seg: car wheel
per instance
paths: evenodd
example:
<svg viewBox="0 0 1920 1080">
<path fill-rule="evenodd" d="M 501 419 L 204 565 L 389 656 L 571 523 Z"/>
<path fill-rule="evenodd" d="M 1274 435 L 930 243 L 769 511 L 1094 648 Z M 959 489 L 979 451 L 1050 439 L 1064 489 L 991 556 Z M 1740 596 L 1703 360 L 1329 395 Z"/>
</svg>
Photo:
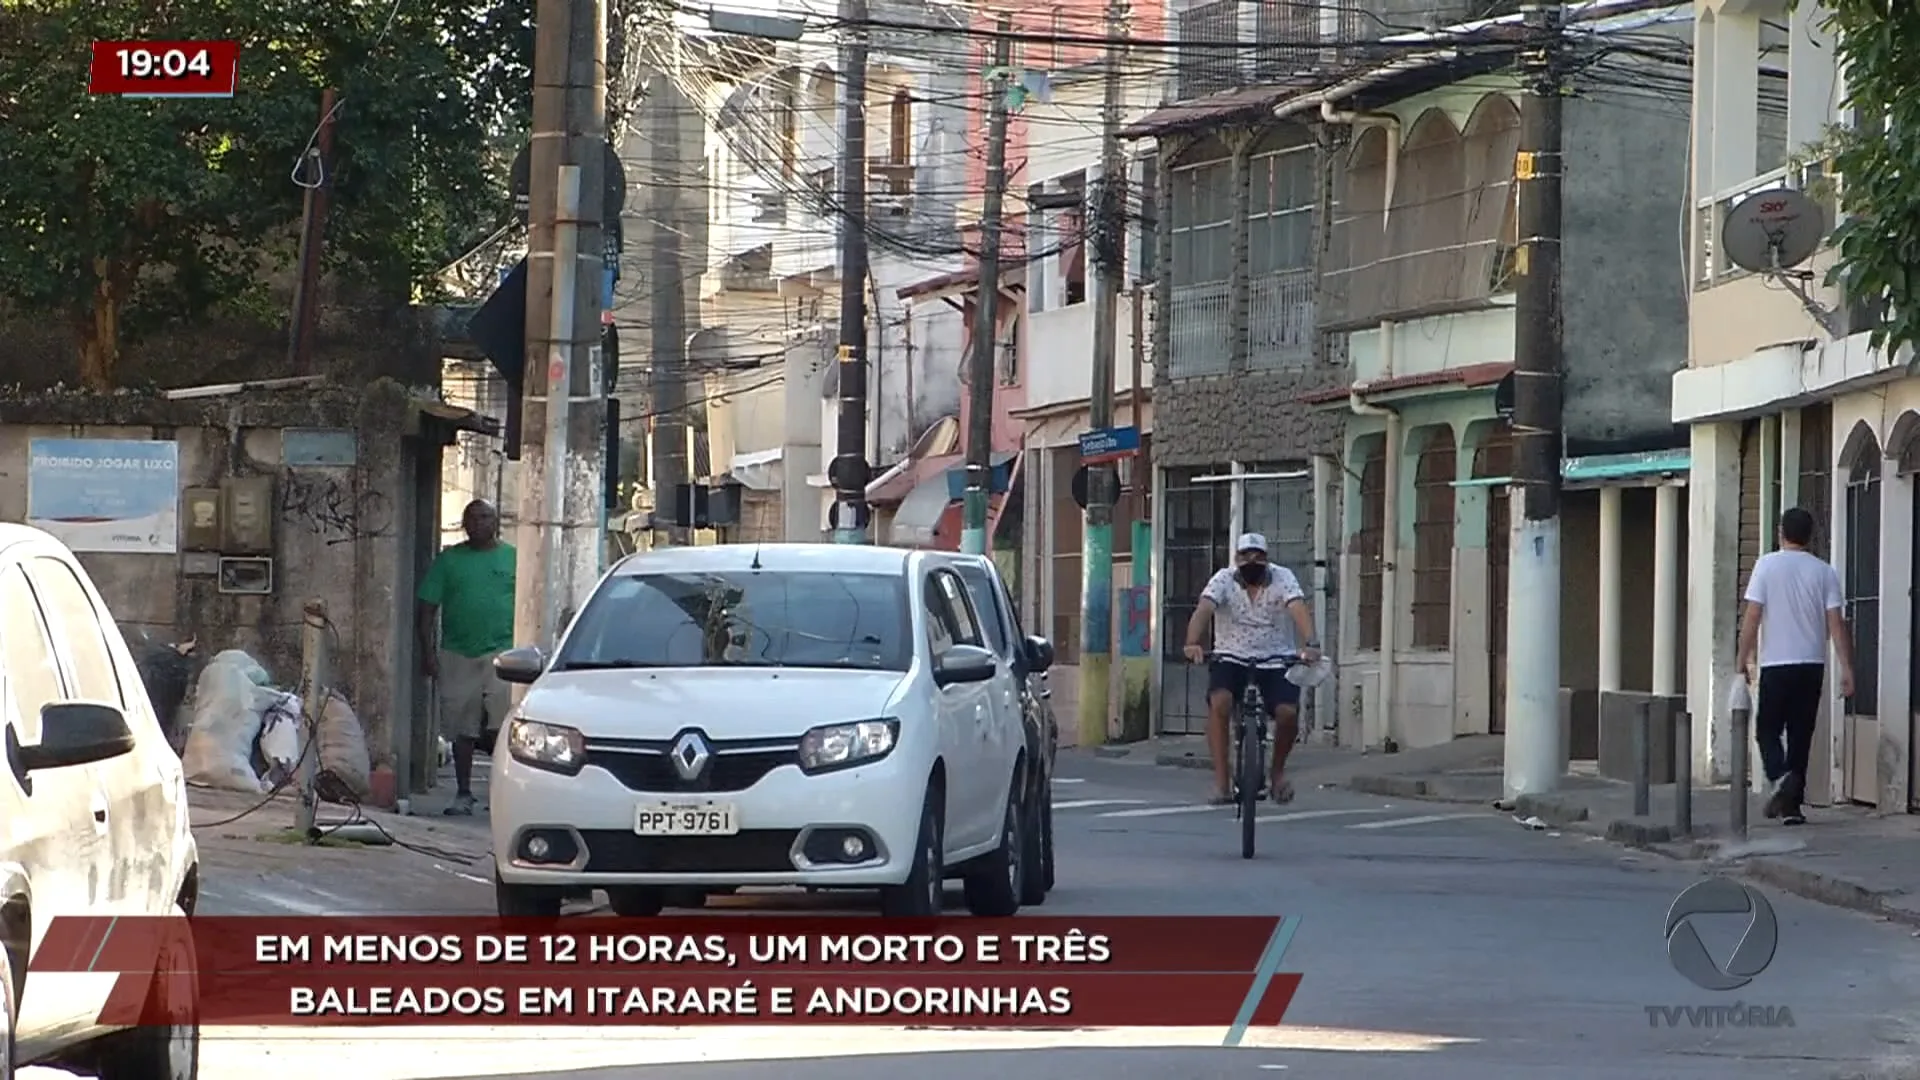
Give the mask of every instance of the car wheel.
<svg viewBox="0 0 1920 1080">
<path fill-rule="evenodd" d="M 944 899 L 943 828 L 940 812 L 941 789 L 930 788 L 923 808 L 911 870 L 903 884 L 884 888 L 881 894 L 882 914 L 894 917 L 934 917 L 940 914 Z"/>
<path fill-rule="evenodd" d="M 191 935 L 184 933 L 169 936 L 163 945 L 142 1012 L 144 1018 L 166 1017 L 168 1023 L 134 1028 L 107 1036 L 100 1045 L 97 1076 L 102 1080 L 197 1080 L 201 1031 L 195 1014 L 196 966 Z M 11 1068 L 0 1068 L 0 1080 L 10 1076 Z M 185 914 L 176 910 L 182 928 L 187 924 Z"/>
<path fill-rule="evenodd" d="M 495 885 L 497 914 L 504 918 L 533 918 L 554 919 L 560 916 L 565 890 L 558 887 L 507 884 L 500 880 L 496 870 Z"/>
<path fill-rule="evenodd" d="M 628 886 L 607 889 L 609 906 L 616 915 L 623 917 L 651 917 L 661 913 L 668 899 L 666 890 L 641 886 Z"/>
<path fill-rule="evenodd" d="M 1004 814 L 1000 845 L 994 852 L 982 857 L 969 867 L 964 880 L 965 900 L 969 911 L 975 916 L 999 918 L 1012 916 L 1019 910 L 1024 891 L 1025 816 L 1022 807 L 1020 786 L 1017 779 L 1010 789 Z"/>
<path fill-rule="evenodd" d="M 1044 903 L 1049 885 L 1047 861 L 1052 806 L 1050 790 L 1030 800 L 1032 808 L 1022 838 L 1022 863 L 1020 900 L 1023 905 L 1039 905 Z"/>
</svg>

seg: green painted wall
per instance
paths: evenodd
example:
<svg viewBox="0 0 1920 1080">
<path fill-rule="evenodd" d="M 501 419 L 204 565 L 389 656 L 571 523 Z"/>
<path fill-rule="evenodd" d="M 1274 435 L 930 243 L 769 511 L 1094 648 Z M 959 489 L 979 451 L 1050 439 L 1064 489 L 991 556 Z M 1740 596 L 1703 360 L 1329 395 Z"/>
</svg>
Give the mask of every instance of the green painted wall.
<svg viewBox="0 0 1920 1080">
<path fill-rule="evenodd" d="M 1415 481 L 1420 453 L 1434 429 L 1443 426 L 1451 432 L 1456 448 L 1456 480 L 1472 479 L 1475 452 L 1495 419 L 1491 389 L 1441 394 L 1395 402 L 1394 407 L 1401 414 L 1402 446 L 1398 448 L 1400 489 L 1397 493 L 1399 542 L 1404 549 L 1414 544 L 1417 495 Z M 1343 460 L 1347 463 L 1344 505 L 1344 535 L 1351 538 L 1361 526 L 1360 469 L 1369 449 L 1385 437 L 1385 417 L 1349 414 L 1346 423 Z M 1481 487 L 1456 487 L 1455 544 L 1470 547 L 1484 546 L 1486 535 L 1487 491 Z"/>
</svg>

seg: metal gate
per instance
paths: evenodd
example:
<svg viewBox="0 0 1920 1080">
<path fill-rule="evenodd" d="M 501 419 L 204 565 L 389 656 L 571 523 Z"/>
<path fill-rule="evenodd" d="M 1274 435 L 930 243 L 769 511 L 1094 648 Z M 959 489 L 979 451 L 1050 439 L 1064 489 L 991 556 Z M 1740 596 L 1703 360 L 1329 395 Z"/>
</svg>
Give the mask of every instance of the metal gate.
<svg viewBox="0 0 1920 1080">
<path fill-rule="evenodd" d="M 1164 473 L 1165 586 L 1162 619 L 1162 731 L 1166 734 L 1204 734 L 1207 710 L 1205 669 L 1188 664 L 1182 654 L 1187 624 L 1208 578 L 1231 561 L 1233 544 L 1239 532 L 1262 532 L 1268 539 L 1270 561 L 1293 570 L 1305 585 L 1311 586 L 1313 562 L 1313 495 L 1310 468 L 1303 463 L 1236 464 L 1227 467 L 1170 469 Z M 1303 727 L 1312 724 L 1312 716 L 1304 716 Z"/>
<path fill-rule="evenodd" d="M 1167 469 L 1163 475 L 1164 584 L 1161 641 L 1163 659 L 1161 699 L 1162 732 L 1166 734 L 1202 734 L 1206 732 L 1205 670 L 1188 664 L 1182 654 L 1187 625 L 1208 578 L 1228 561 L 1231 538 L 1230 489 L 1219 483 L 1195 482 L 1196 477 L 1228 471 L 1220 468 Z"/>
<path fill-rule="evenodd" d="M 1489 732 L 1495 734 L 1505 733 L 1507 627 L 1510 535 L 1510 501 L 1508 484 L 1498 483 L 1488 488 L 1486 536 L 1489 675 Z M 1511 434 L 1504 428 L 1487 433 L 1475 455 L 1473 475 L 1476 479 L 1494 479 L 1510 477 L 1513 457 Z"/>
</svg>

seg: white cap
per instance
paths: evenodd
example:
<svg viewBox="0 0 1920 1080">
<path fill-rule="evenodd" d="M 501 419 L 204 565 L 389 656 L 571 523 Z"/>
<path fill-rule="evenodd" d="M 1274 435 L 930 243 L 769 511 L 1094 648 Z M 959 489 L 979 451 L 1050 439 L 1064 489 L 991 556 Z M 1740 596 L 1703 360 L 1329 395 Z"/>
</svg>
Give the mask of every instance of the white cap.
<svg viewBox="0 0 1920 1080">
<path fill-rule="evenodd" d="M 1235 552 L 1256 551 L 1266 555 L 1268 548 L 1267 541 L 1263 534 L 1253 532 L 1243 533 L 1239 538 L 1235 548 Z"/>
</svg>

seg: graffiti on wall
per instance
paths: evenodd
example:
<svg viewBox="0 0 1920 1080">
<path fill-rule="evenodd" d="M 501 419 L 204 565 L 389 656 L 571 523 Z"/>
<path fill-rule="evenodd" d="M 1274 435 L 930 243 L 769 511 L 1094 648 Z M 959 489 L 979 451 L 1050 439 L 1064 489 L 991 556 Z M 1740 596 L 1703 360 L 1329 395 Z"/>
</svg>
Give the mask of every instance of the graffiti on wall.
<svg viewBox="0 0 1920 1080">
<path fill-rule="evenodd" d="M 393 508 L 390 499 L 377 489 L 356 490 L 349 470 L 304 470 L 288 472 L 281 487 L 281 521 L 290 528 L 316 536 L 331 545 L 387 536 L 393 528 Z"/>
<path fill-rule="evenodd" d="M 1120 652 L 1123 657 L 1144 657 L 1151 654 L 1151 588 L 1147 584 L 1120 589 L 1122 613 L 1120 637 Z"/>
</svg>

